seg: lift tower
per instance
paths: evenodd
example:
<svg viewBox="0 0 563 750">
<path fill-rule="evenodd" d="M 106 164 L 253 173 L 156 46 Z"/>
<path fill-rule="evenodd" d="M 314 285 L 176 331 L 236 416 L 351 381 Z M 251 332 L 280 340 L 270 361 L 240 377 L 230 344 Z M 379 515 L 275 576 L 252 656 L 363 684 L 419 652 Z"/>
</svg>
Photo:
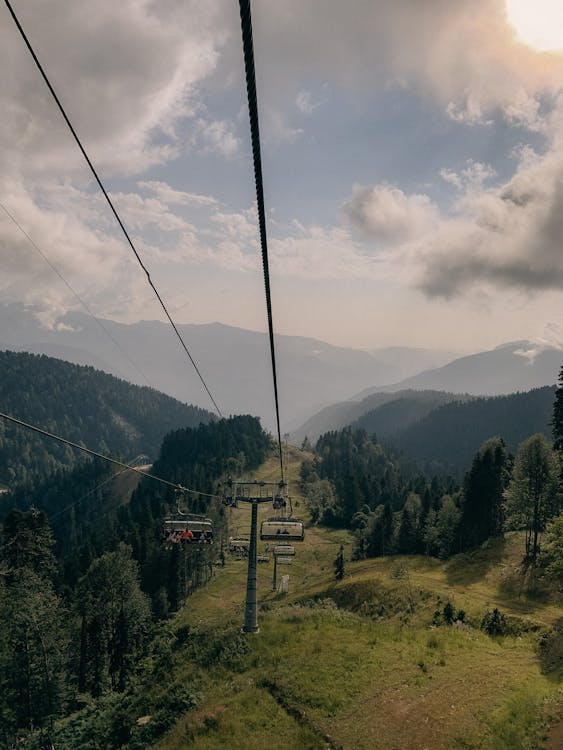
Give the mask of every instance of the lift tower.
<svg viewBox="0 0 563 750">
<path fill-rule="evenodd" d="M 284 509 L 286 504 L 284 496 L 286 483 L 282 481 L 277 483 L 252 480 L 247 482 L 234 482 L 230 480 L 227 483 L 227 491 L 223 501 L 228 506 L 236 507 L 242 502 L 251 504 L 251 527 L 248 565 L 244 624 L 242 630 L 247 633 L 257 633 L 259 629 L 257 615 L 257 564 L 258 506 L 263 503 L 271 503 L 275 509 Z"/>
</svg>

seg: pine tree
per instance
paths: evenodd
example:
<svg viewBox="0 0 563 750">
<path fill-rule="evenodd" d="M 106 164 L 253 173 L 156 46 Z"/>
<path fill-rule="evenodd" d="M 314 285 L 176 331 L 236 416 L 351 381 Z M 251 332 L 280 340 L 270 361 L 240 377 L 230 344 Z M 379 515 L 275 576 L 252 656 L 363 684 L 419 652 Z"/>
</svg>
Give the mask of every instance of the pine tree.
<svg viewBox="0 0 563 750">
<path fill-rule="evenodd" d="M 464 494 L 460 527 L 462 548 L 467 549 L 478 546 L 490 537 L 499 535 L 502 530 L 502 500 L 509 476 L 509 459 L 504 442 L 501 437 L 494 437 L 484 442 L 475 456 L 470 471 L 465 475 L 464 486 Z"/>
<path fill-rule="evenodd" d="M 336 580 L 342 580 L 345 574 L 345 570 L 344 549 L 342 544 L 335 559 L 333 564 L 335 576 Z"/>
<path fill-rule="evenodd" d="M 551 424 L 553 436 L 553 444 L 554 448 L 558 453 L 563 454 L 563 366 L 562 366 L 559 374 L 558 385 L 556 391 Z"/>
<path fill-rule="evenodd" d="M 554 517 L 559 512 L 559 494 L 558 490 L 559 464 L 557 457 L 543 434 L 536 434 L 524 441 L 518 448 L 512 479 L 504 494 L 506 505 L 507 518 L 513 528 L 522 528 L 526 529 L 525 553 L 528 560 L 535 561 L 540 553 L 539 538 L 550 518 Z"/>
<path fill-rule="evenodd" d="M 96 696 L 101 694 L 105 688 L 122 691 L 130 675 L 133 671 L 136 659 L 141 653 L 148 630 L 150 612 L 147 597 L 140 591 L 137 565 L 132 558 L 130 549 L 122 544 L 116 552 L 108 553 L 95 560 L 79 584 L 78 595 L 78 604 L 82 620 L 81 672 L 83 687 Z"/>
</svg>

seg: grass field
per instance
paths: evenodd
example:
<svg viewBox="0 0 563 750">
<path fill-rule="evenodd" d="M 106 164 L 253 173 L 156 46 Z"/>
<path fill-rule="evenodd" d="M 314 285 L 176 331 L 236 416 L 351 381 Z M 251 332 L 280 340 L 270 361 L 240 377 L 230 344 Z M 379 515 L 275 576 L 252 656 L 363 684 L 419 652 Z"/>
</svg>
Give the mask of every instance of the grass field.
<svg viewBox="0 0 563 750">
<path fill-rule="evenodd" d="M 190 637 L 177 655 L 174 680 L 197 683 L 201 698 L 197 709 L 182 716 L 154 750 L 177 750 L 191 746 L 207 750 L 218 749 L 337 748 L 360 750 L 440 750 L 444 749 L 525 750 L 561 748 L 559 716 L 562 704 L 560 641 L 548 655 L 539 649 L 540 640 L 563 622 L 562 602 L 547 594 L 531 596 L 519 568 L 523 540 L 514 533 L 473 553 L 444 562 L 418 557 L 387 558 L 346 563 L 346 577 L 336 585 L 332 564 L 341 543 L 349 560 L 353 542 L 349 534 L 311 527 L 287 571 L 290 575 L 290 593 L 286 597 L 272 592 L 272 563 L 259 566 L 260 634 L 241 635 L 247 561 L 229 558 L 207 587 L 190 597 L 171 625 L 176 630 L 189 628 Z M 484 612 L 497 606 L 509 619 L 512 635 L 492 638 L 478 628 Z M 434 612 L 449 600 L 467 613 L 465 626 L 432 625 Z M 291 451 L 288 478 L 294 495 L 301 455 L 296 449 Z M 261 480 L 277 479 L 275 457 L 255 475 Z M 232 524 L 243 525 L 250 509 L 233 510 Z"/>
</svg>

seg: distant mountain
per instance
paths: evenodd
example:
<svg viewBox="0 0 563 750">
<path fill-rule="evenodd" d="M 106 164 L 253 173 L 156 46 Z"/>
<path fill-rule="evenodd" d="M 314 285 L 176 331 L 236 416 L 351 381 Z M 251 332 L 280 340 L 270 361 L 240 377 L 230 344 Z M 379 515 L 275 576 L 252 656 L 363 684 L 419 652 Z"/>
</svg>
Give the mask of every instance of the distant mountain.
<svg viewBox="0 0 563 750">
<path fill-rule="evenodd" d="M 495 436 L 503 437 L 510 451 L 515 451 L 519 443 L 531 435 L 540 432 L 551 437 L 550 423 L 556 387 L 550 386 L 510 395 L 485 398 L 474 398 L 464 403 L 454 402 L 440 406 L 393 437 L 391 442 L 409 458 L 437 467 L 458 473 L 468 469 L 477 450 L 486 439 Z"/>
<path fill-rule="evenodd" d="M 150 458 L 157 456 L 164 434 L 181 427 L 193 427 L 216 418 L 205 410 L 184 404 L 151 388 L 136 386 L 90 367 L 76 365 L 56 359 L 27 353 L 5 351 L 0 353 L 0 411 L 100 452 L 108 452 L 131 459 L 140 453 L 148 454 Z M 83 454 L 0 419 L 0 485 L 11 486 L 29 480 L 35 481 L 64 466 L 72 466 Z"/>
<path fill-rule="evenodd" d="M 559 371 L 563 361 L 563 351 L 555 348 L 537 346 L 530 341 L 509 342 L 492 350 L 459 358 L 441 367 L 423 372 L 391 385 L 383 387 L 375 385 L 357 394 L 353 400 L 359 400 L 374 392 L 389 392 L 403 390 L 407 388 L 420 390 L 427 389 L 479 395 L 498 395 L 524 391 L 556 383 Z"/>
<path fill-rule="evenodd" d="M 356 424 L 383 436 L 393 432 L 429 412 L 432 394 L 441 393 L 442 403 L 452 400 L 451 394 L 465 395 L 500 395 L 555 384 L 563 359 L 563 351 L 553 348 L 540 348 L 527 341 L 507 343 L 492 350 L 459 358 L 441 367 L 423 372 L 391 385 L 375 385 L 363 390 L 348 400 L 330 405 L 320 410 L 292 432 L 292 438 L 299 443 L 305 436 L 314 441 L 323 433 L 355 423 L 368 413 L 400 398 L 407 398 L 403 404 L 388 405 L 387 410 Z M 430 399 L 414 395 L 421 392 L 428 393 Z"/>
<path fill-rule="evenodd" d="M 449 351 L 419 348 L 401 347 L 392 347 L 380 348 L 371 350 L 371 353 L 380 361 L 394 368 L 398 372 L 404 373 L 399 376 L 401 380 L 408 377 L 413 374 L 413 366 L 419 372 L 440 367 L 450 362 L 459 357 L 460 353 Z"/>
<path fill-rule="evenodd" d="M 375 434 L 379 437 L 385 437 L 396 432 L 425 415 L 438 406 L 452 400 L 459 400 L 461 396 L 437 391 L 417 391 L 409 389 L 396 392 L 374 393 L 358 401 L 346 401 L 329 406 L 317 413 L 291 434 L 292 441 L 299 443 L 307 436 L 313 443 L 323 434 L 329 431 L 337 430 L 349 425 L 366 430 L 369 434 Z"/>
<path fill-rule="evenodd" d="M 394 398 L 364 414 L 352 424 L 352 428 L 363 429 L 369 434 L 375 435 L 382 439 L 388 438 L 412 425 L 428 415 L 440 406 L 453 401 L 458 402 L 468 400 L 473 397 L 435 391 L 402 391 L 397 394 L 393 394 Z M 361 403 L 369 402 L 371 397 Z"/>
<path fill-rule="evenodd" d="M 118 342 L 123 351 L 119 350 L 93 319 L 82 313 L 68 313 L 51 329 L 43 328 L 31 311 L 20 305 L 0 305 L 0 340 L 6 348 L 43 353 L 81 364 L 89 364 L 138 384 L 145 385 L 144 375 L 152 386 L 182 401 L 212 409 L 209 399 L 168 324 L 155 321 L 145 321 L 129 325 L 103 319 L 102 324 Z M 369 386 L 397 381 L 432 366 L 442 365 L 455 357 L 453 353 L 422 349 L 388 348 L 371 352 L 332 346 L 316 339 L 277 335 L 276 340 L 280 398 L 283 431 L 291 429 L 320 409 Z M 274 404 L 267 334 L 214 323 L 206 325 L 180 325 L 180 330 L 223 413 L 248 413 L 260 416 L 265 426 L 271 430 L 274 425 Z M 139 370 L 133 367 L 127 357 L 137 365 Z"/>
</svg>

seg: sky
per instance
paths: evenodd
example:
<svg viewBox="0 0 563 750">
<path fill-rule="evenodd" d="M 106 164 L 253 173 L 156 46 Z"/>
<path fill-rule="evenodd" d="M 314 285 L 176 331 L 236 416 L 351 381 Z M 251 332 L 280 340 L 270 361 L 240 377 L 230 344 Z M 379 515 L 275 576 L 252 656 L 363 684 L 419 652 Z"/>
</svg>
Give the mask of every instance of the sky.
<svg viewBox="0 0 563 750">
<path fill-rule="evenodd" d="M 521 339 L 563 345 L 563 13 L 558 0 L 420 0 L 254 0 L 252 9 L 275 330 L 353 347 L 415 346 L 470 352 Z M 12 5 L 176 322 L 184 323 L 220 322 L 260 331 L 266 327 L 238 6 L 233 0 L 112 0 L 78 3 L 67 0 L 14 0 Z M 98 316 L 129 322 L 164 317 L 3 4 L 0 10 L 0 160 L 0 303 L 22 302 L 32 307 L 45 327 L 61 326 L 65 312 L 81 306 L 28 240 L 28 236 Z"/>
</svg>

